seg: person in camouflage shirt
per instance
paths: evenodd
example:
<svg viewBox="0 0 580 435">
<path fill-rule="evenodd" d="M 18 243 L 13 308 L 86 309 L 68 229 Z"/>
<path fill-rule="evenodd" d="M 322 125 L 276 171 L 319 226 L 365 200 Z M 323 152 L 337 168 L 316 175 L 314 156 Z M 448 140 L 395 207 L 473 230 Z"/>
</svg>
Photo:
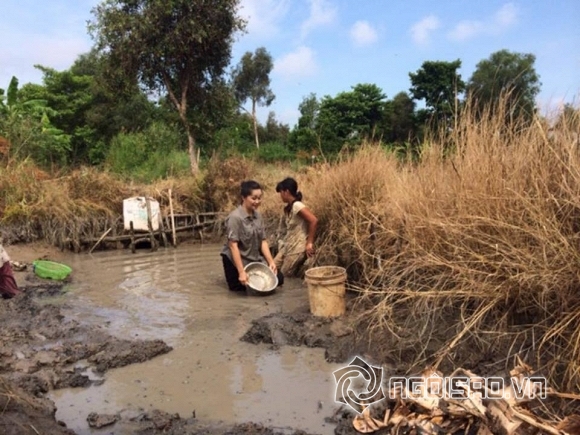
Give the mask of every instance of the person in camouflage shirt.
<svg viewBox="0 0 580 435">
<path fill-rule="evenodd" d="M 0 244 L 0 261 L 1 265 L 0 272 L 0 295 L 4 298 L 11 298 L 22 292 L 19 289 L 15 280 L 9 256 L 2 244 Z"/>
<path fill-rule="evenodd" d="M 314 256 L 314 242 L 318 220 L 316 217 L 302 201 L 302 194 L 298 189 L 298 185 L 295 179 L 291 178 L 286 178 L 277 184 L 276 190 L 280 195 L 281 200 L 286 204 L 284 211 L 284 215 L 286 230 L 284 238 L 281 242 L 279 251 L 274 259 L 277 268 L 286 276 L 296 276 L 308 260 Z"/>
</svg>

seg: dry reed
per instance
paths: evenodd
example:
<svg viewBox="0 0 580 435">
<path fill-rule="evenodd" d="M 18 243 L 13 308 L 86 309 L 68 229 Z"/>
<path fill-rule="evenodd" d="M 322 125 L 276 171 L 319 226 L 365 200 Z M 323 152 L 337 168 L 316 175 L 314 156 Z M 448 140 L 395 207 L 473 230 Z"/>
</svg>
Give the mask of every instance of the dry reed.
<svg viewBox="0 0 580 435">
<path fill-rule="evenodd" d="M 361 318 L 390 348 L 390 357 L 418 368 L 426 363 L 454 365 L 485 364 L 492 371 L 511 366 L 513 357 L 518 355 L 545 374 L 558 388 L 580 388 L 580 251 L 580 154 L 572 134 L 564 130 L 556 139 L 550 139 L 542 123 L 506 125 L 504 115 L 475 117 L 468 107 L 452 131 L 428 141 L 423 148 L 420 162 L 400 164 L 395 158 L 378 147 L 365 146 L 358 154 L 315 176 L 308 184 L 312 207 L 320 219 L 321 235 L 319 239 L 318 264 L 337 264 L 347 267 L 353 290 L 360 291 L 359 302 L 364 309 Z"/>
<path fill-rule="evenodd" d="M 41 171 L 29 162 L 22 162 L 17 164 L 0 169 L 0 188 L 4 194 L 0 202 L 0 212 L 3 237 L 9 242 L 26 242 L 40 239 L 57 246 L 80 249 L 81 240 L 92 240 L 100 236 L 108 229 L 112 227 L 122 228 L 123 199 L 135 196 L 149 196 L 157 200 L 162 207 L 168 203 L 168 189 L 172 188 L 176 212 L 194 212 L 204 210 L 204 205 L 199 179 L 193 177 L 164 180 L 152 185 L 125 183 L 114 175 L 91 168 L 83 168 L 64 175 L 51 176 Z"/>
</svg>

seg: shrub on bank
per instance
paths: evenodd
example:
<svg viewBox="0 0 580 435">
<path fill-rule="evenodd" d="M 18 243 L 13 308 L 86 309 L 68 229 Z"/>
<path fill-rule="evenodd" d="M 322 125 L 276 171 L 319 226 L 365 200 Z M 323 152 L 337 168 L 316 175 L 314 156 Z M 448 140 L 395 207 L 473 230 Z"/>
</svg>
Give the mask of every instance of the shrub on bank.
<svg viewBox="0 0 580 435">
<path fill-rule="evenodd" d="M 122 133 L 113 138 L 106 160 L 106 167 L 112 172 L 129 179 L 145 183 L 149 183 L 162 178 L 183 176 L 189 174 L 190 166 L 188 153 L 184 150 L 183 137 L 177 129 L 162 123 L 154 123 L 143 132 L 127 133 Z"/>
</svg>

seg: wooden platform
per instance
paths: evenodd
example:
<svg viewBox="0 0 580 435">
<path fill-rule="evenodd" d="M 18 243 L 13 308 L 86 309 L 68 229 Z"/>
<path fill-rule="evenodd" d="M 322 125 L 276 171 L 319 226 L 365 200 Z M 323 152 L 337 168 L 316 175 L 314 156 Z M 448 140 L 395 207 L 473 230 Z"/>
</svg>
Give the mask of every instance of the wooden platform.
<svg viewBox="0 0 580 435">
<path fill-rule="evenodd" d="M 80 238 L 76 240 L 72 239 L 68 239 L 63 242 L 69 244 L 75 252 L 80 252 L 82 246 L 92 246 L 90 252 L 102 243 L 116 243 L 119 250 L 128 244 L 134 254 L 137 244 L 146 242 L 150 244 L 152 251 L 156 251 L 160 245 L 167 246 L 172 245 L 177 247 L 178 241 L 178 236 L 191 231 L 192 236 L 198 236 L 202 242 L 204 237 L 203 233 L 204 229 L 219 225 L 227 215 L 226 213 L 214 212 L 204 212 L 206 213 L 184 214 L 179 214 L 173 215 L 173 221 L 176 227 L 172 229 L 172 220 L 170 216 L 165 216 L 161 219 L 157 230 L 153 230 L 149 221 L 149 231 L 136 231 L 132 229 L 132 221 L 129 230 L 124 229 L 123 217 L 121 217 L 109 228 L 104 230 L 103 234 L 99 237 Z"/>
</svg>

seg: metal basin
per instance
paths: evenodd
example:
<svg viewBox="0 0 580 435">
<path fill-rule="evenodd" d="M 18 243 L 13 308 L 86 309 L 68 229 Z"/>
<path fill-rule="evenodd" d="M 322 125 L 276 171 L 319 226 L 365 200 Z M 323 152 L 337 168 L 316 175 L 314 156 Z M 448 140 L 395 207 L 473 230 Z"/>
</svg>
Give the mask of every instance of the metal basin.
<svg viewBox="0 0 580 435">
<path fill-rule="evenodd" d="M 249 294 L 264 295 L 272 293 L 278 285 L 278 278 L 267 265 L 259 262 L 252 262 L 245 266 L 245 270 L 248 275 L 249 279 L 247 287 Z"/>
</svg>

